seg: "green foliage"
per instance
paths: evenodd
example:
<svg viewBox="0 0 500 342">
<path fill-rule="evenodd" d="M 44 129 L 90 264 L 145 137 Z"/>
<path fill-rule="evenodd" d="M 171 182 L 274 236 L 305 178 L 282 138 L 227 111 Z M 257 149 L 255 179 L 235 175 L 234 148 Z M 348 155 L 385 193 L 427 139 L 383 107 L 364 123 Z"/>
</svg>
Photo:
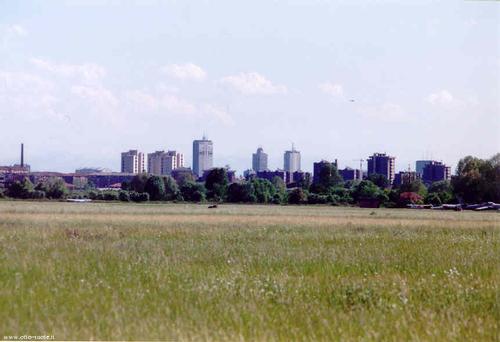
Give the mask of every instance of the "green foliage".
<svg viewBox="0 0 500 342">
<path fill-rule="evenodd" d="M 284 181 L 284 180 L 277 176 L 273 176 L 272 183 L 275 189 L 275 193 L 272 200 L 272 203 L 277 204 L 284 204 L 288 202 L 288 195 L 286 185 Z"/>
<path fill-rule="evenodd" d="M 119 191 L 119 195 L 118 196 L 120 201 L 127 202 L 131 201 L 130 200 L 130 195 L 128 191 L 121 190 L 123 191 Z"/>
<path fill-rule="evenodd" d="M 268 203 L 272 202 L 274 197 L 276 193 L 276 189 L 272 183 L 269 180 L 256 178 L 250 181 L 254 189 L 255 198 L 258 203 Z"/>
<path fill-rule="evenodd" d="M 427 204 L 431 204 L 434 206 L 439 206 L 443 204 L 443 203 L 438 193 L 436 192 L 430 192 L 425 198 L 424 202 Z"/>
<path fill-rule="evenodd" d="M 205 182 L 205 187 L 207 191 L 207 198 L 218 201 L 222 200 L 226 197 L 228 185 L 228 180 L 227 173 L 226 169 L 222 168 L 214 168 L 208 171 Z"/>
<path fill-rule="evenodd" d="M 229 185 L 227 193 L 227 201 L 234 203 L 251 203 L 256 202 L 257 199 L 255 195 L 255 190 L 252 182 L 245 182 L 241 183 L 233 183 Z"/>
<path fill-rule="evenodd" d="M 63 198 L 68 194 L 68 190 L 64 181 L 58 177 L 54 179 L 50 179 L 44 182 L 38 183 L 35 189 L 44 192 L 47 198 L 54 199 L 59 199 Z"/>
<path fill-rule="evenodd" d="M 163 179 L 165 192 L 164 193 L 164 199 L 168 201 L 177 200 L 180 194 L 179 187 L 176 181 L 170 176 L 164 176 Z"/>
<path fill-rule="evenodd" d="M 144 173 L 136 175 L 135 175 L 130 182 L 128 189 L 122 189 L 125 190 L 129 190 L 141 193 L 145 192 L 145 187 L 148 180 L 148 175 Z"/>
<path fill-rule="evenodd" d="M 353 187 L 352 192 L 352 196 L 355 202 L 364 199 L 376 199 L 387 198 L 387 196 L 379 187 L 369 180 L 363 180 Z"/>
<path fill-rule="evenodd" d="M 342 184 L 343 180 L 336 167 L 334 163 L 323 163 L 319 169 L 318 174 L 318 178 L 317 182 L 310 187 L 310 191 L 315 193 L 322 194 L 327 194 L 331 188 Z"/>
<path fill-rule="evenodd" d="M 421 180 L 418 179 L 410 182 L 404 182 L 400 185 L 399 190 L 400 193 L 409 192 L 413 192 L 418 194 L 422 197 L 426 196 L 428 191 L 424 184 L 423 184 Z"/>
<path fill-rule="evenodd" d="M 291 204 L 303 204 L 307 203 L 308 198 L 308 194 L 307 191 L 306 191 L 301 188 L 295 188 L 289 193 L 288 198 L 288 203 Z"/>
<path fill-rule="evenodd" d="M 102 195 L 102 199 L 106 201 L 117 201 L 120 199 L 119 196 L 119 192 L 115 191 L 104 191 Z"/>
<path fill-rule="evenodd" d="M 161 177 L 152 175 L 148 178 L 144 187 L 144 192 L 148 193 L 149 195 L 149 199 L 152 201 L 158 201 L 164 199 L 165 195 L 165 185 L 163 180 Z"/>
<path fill-rule="evenodd" d="M 206 198 L 206 189 L 203 184 L 191 181 L 186 181 L 180 186 L 180 190 L 182 197 L 185 201 L 197 202 L 201 202 L 205 200 Z"/>
<path fill-rule="evenodd" d="M 9 187 L 7 191 L 7 195 L 12 198 L 27 199 L 32 198 L 34 189 L 33 185 L 30 180 L 26 177 L 20 181 L 16 181 L 12 183 Z"/>
<path fill-rule="evenodd" d="M 145 202 L 149 201 L 149 194 L 145 192 L 141 193 L 140 193 L 133 191 L 129 193 L 130 199 L 131 201 L 136 202 Z"/>
<path fill-rule="evenodd" d="M 455 195 L 467 203 L 478 203 L 486 201 L 500 202 L 500 166 L 498 161 L 500 158 L 498 154 L 488 160 L 484 160 L 470 156 L 468 156 L 460 160 L 457 167 L 457 172 L 456 176 L 452 177 L 452 185 Z"/>
<path fill-rule="evenodd" d="M 440 182 L 435 182 L 430 185 L 428 189 L 428 194 L 425 198 L 425 203 L 437 205 L 456 202 L 451 185 L 449 181 L 438 181 Z M 440 199 L 437 202 L 436 196 Z M 440 204 L 434 204 L 438 202 Z"/>
<path fill-rule="evenodd" d="M 331 201 L 332 199 L 329 195 L 325 195 L 313 193 L 310 193 L 307 199 L 307 203 L 310 204 L 325 204 Z"/>
<path fill-rule="evenodd" d="M 367 180 L 370 181 L 377 186 L 382 189 L 389 187 L 389 181 L 385 175 L 375 173 L 368 176 Z"/>
</svg>

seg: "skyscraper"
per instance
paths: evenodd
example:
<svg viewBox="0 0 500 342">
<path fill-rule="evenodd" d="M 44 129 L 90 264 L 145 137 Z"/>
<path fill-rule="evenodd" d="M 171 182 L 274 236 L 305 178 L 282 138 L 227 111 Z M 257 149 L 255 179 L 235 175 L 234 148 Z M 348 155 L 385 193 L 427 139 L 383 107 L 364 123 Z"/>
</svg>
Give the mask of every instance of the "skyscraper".
<svg viewBox="0 0 500 342">
<path fill-rule="evenodd" d="M 292 173 L 290 172 L 300 171 L 301 167 L 301 158 L 300 151 L 295 150 L 294 146 L 292 144 L 292 150 L 286 151 L 285 150 L 284 157 L 284 171 Z"/>
<path fill-rule="evenodd" d="M 380 174 L 385 176 L 389 180 L 389 184 L 393 183 L 395 175 L 395 157 L 389 156 L 384 153 L 375 153 L 367 159 L 368 164 L 368 177 L 372 174 Z"/>
<path fill-rule="evenodd" d="M 263 150 L 260 146 L 252 156 L 252 169 L 257 172 L 258 171 L 263 171 L 268 169 L 268 156 Z"/>
<path fill-rule="evenodd" d="M 451 168 L 441 162 L 436 161 L 432 161 L 426 165 L 423 169 L 422 178 L 425 184 L 431 184 L 438 181 L 449 181 L 451 178 Z"/>
<path fill-rule="evenodd" d="M 213 167 L 213 143 L 211 140 L 207 140 L 205 136 L 200 140 L 193 140 L 193 173 L 199 177 L 203 176 L 203 171 L 207 170 Z"/>
<path fill-rule="evenodd" d="M 415 171 L 420 174 L 421 177 L 423 175 L 423 171 L 426 165 L 432 163 L 432 160 L 417 160 L 416 162 L 416 166 Z"/>
<path fill-rule="evenodd" d="M 162 151 L 156 151 L 156 152 L 148 154 L 148 173 L 156 175 L 170 175 L 172 171 L 176 169 L 184 166 L 184 158 L 183 154 L 175 151 L 170 151 L 166 152 Z"/>
<path fill-rule="evenodd" d="M 145 171 L 144 166 L 144 156 L 142 152 L 138 152 L 138 150 L 128 150 L 130 151 L 121 153 L 121 173 L 141 173 Z"/>
</svg>

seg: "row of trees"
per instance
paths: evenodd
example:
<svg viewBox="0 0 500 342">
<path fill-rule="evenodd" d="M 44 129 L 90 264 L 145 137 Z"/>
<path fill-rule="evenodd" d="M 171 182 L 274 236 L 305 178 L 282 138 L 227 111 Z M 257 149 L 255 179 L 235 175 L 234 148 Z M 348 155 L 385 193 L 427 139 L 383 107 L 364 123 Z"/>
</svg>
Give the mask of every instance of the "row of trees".
<svg viewBox="0 0 500 342">
<path fill-rule="evenodd" d="M 136 175 L 130 182 L 123 182 L 121 191 L 100 191 L 89 189 L 77 196 L 100 200 L 115 200 L 141 202 L 148 201 L 180 201 L 201 202 L 207 200 L 218 202 L 244 203 L 307 204 L 354 204 L 364 200 L 378 201 L 381 205 L 390 207 L 405 206 L 409 203 L 426 203 L 436 205 L 448 203 L 477 203 L 487 201 L 500 202 L 500 153 L 486 160 L 468 156 L 458 162 L 457 173 L 452 178 L 451 182 L 442 181 L 431 184 L 428 188 L 419 180 L 404 183 L 397 188 L 389 188 L 389 181 L 382 175 L 371 175 L 365 180 L 344 182 L 334 164 L 326 164 L 320 169 L 317 181 L 311 185 L 308 181 L 301 182 L 296 189 L 288 191 L 282 179 L 276 176 L 273 180 L 255 179 L 230 184 L 226 170 L 222 168 L 212 169 L 208 174 L 204 183 L 195 182 L 192 178 L 181 179 L 178 183 L 171 176 L 152 176 L 145 174 Z M 70 193 L 62 179 L 53 179 L 34 185 L 26 178 L 11 184 L 5 194 L 10 197 L 28 199 L 40 199 L 44 198 L 55 199 L 63 198 Z"/>
</svg>

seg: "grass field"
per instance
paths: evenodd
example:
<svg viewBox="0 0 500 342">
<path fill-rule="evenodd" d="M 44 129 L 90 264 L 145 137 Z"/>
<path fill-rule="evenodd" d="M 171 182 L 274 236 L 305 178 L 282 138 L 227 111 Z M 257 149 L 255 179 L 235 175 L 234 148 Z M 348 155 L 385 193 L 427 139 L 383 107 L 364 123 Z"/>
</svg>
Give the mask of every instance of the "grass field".
<svg viewBox="0 0 500 342">
<path fill-rule="evenodd" d="M 323 207 L 267 206 L 223 206 L 210 210 L 204 205 L 30 203 L 0 201 L 0 337 L 12 335 L 54 335 L 55 339 L 156 340 L 176 339 L 187 340 L 454 340 L 500 340 L 500 217 L 498 213 L 449 212 Z"/>
</svg>

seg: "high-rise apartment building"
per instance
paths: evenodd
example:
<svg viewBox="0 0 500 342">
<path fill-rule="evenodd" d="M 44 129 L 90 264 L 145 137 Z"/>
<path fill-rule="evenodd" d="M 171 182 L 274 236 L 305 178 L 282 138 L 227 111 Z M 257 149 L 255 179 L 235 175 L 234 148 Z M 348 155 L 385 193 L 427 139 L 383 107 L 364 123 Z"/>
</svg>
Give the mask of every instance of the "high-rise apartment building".
<svg viewBox="0 0 500 342">
<path fill-rule="evenodd" d="M 417 160 L 416 162 L 416 166 L 415 171 L 422 176 L 423 174 L 423 170 L 426 165 L 431 163 L 433 161 L 431 160 Z"/>
<path fill-rule="evenodd" d="M 372 174 L 380 174 L 385 176 L 389 180 L 389 184 L 393 183 L 395 175 L 395 157 L 389 156 L 384 153 L 375 153 L 367 159 L 368 166 L 368 177 Z"/>
<path fill-rule="evenodd" d="M 148 163 L 147 161 L 148 169 L 148 173 L 156 175 L 171 175 L 172 171 L 178 168 L 184 167 L 184 158 L 183 154 L 175 151 L 170 151 L 166 152 L 162 151 L 156 151 L 156 152 L 148 154 Z"/>
<path fill-rule="evenodd" d="M 285 150 L 284 157 L 284 171 L 289 172 L 293 172 L 300 171 L 301 167 L 301 158 L 300 151 L 295 150 L 295 148 L 292 144 L 292 150 L 286 151 Z"/>
<path fill-rule="evenodd" d="M 252 169 L 257 172 L 258 171 L 263 171 L 268 169 L 268 155 L 264 152 L 262 148 L 259 147 L 256 152 L 252 156 Z"/>
<path fill-rule="evenodd" d="M 441 162 L 436 161 L 432 161 L 426 165 L 423 170 L 422 177 L 423 183 L 430 184 L 434 182 L 450 180 L 451 178 L 451 167 L 446 165 Z"/>
<path fill-rule="evenodd" d="M 144 156 L 142 152 L 138 152 L 138 150 L 129 150 L 131 151 L 121 153 L 121 172 L 124 173 L 135 173 L 133 174 L 141 173 L 145 171 L 144 166 Z"/>
<path fill-rule="evenodd" d="M 213 141 L 209 140 L 205 136 L 200 140 L 193 140 L 193 173 L 199 177 L 203 177 L 203 171 L 213 168 Z"/>
</svg>

